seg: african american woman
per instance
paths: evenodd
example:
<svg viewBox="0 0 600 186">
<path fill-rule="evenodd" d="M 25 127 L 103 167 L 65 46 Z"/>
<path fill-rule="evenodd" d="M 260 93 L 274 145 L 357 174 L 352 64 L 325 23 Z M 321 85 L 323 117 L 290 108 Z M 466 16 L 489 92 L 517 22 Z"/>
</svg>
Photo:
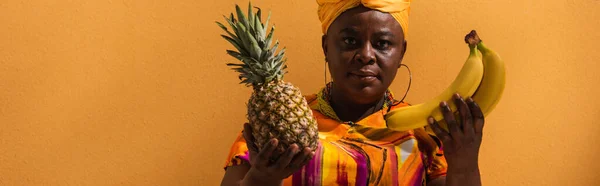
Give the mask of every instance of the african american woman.
<svg viewBox="0 0 600 186">
<path fill-rule="evenodd" d="M 405 131 L 396 131 L 386 128 L 384 116 L 387 112 L 408 105 L 401 100 L 397 100 L 388 89 L 396 76 L 397 70 L 403 66 L 402 61 L 407 48 L 408 18 L 410 10 L 410 0 L 317 0 L 319 7 L 318 12 L 323 31 L 322 47 L 332 80 L 317 93 L 305 96 L 318 123 L 320 137 L 317 149 L 300 149 L 294 144 L 275 161 L 270 161 L 273 150 L 277 143 L 276 139 L 259 151 L 252 145 L 251 128 L 245 123 L 244 131 L 234 142 L 225 166 L 226 172 L 221 185 L 306 185 L 310 186 L 323 185 L 386 185 L 468 186 L 481 185 L 478 162 L 479 147 L 481 143 L 484 120 L 480 108 L 469 98 L 463 100 L 459 94 L 454 97 L 461 117 L 456 119 L 445 102 L 439 104 L 451 132 L 443 131 L 436 122 L 431 120 L 429 126 Z"/>
</svg>

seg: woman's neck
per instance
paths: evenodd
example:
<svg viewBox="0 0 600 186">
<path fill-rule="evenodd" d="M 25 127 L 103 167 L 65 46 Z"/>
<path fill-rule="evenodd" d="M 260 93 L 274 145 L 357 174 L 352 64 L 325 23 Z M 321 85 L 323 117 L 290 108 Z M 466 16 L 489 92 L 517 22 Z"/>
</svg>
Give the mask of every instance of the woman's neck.
<svg viewBox="0 0 600 186">
<path fill-rule="evenodd" d="M 383 108 L 384 102 L 384 95 L 382 95 L 380 99 L 372 103 L 366 104 L 358 104 L 349 99 L 342 94 L 334 90 L 331 90 L 330 95 L 330 99 L 329 101 L 331 106 L 340 120 L 344 121 L 348 121 L 357 122 Z"/>
</svg>

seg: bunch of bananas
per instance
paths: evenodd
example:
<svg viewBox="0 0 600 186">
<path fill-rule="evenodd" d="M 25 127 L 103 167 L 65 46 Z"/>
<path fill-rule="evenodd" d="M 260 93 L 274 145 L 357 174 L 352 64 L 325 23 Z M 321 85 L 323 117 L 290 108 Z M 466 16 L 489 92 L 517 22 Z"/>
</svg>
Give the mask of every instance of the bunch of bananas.
<svg viewBox="0 0 600 186">
<path fill-rule="evenodd" d="M 498 54 L 485 46 L 478 36 L 474 29 L 465 38 L 465 42 L 469 44 L 470 52 L 467 59 L 459 73 L 451 85 L 438 96 L 424 103 L 399 108 L 387 113 L 385 118 L 390 129 L 402 131 L 423 127 L 428 125 L 427 118 L 431 116 L 440 123 L 441 127 L 447 130 L 447 126 L 443 120 L 443 116 L 438 106 L 440 102 L 446 101 L 452 110 L 456 110 L 456 106 L 452 100 L 453 95 L 457 93 L 465 97 L 471 97 L 480 107 L 485 117 L 493 110 L 501 98 L 505 85 L 505 66 L 503 61 Z"/>
</svg>

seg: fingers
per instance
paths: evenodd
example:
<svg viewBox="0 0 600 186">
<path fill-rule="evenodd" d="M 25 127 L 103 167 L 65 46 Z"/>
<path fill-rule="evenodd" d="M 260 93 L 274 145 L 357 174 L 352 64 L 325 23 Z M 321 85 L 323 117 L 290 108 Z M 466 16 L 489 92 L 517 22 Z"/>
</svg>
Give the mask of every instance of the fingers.
<svg viewBox="0 0 600 186">
<path fill-rule="evenodd" d="M 450 143 L 451 139 L 450 135 L 440 127 L 436 120 L 432 117 L 428 117 L 428 122 L 433 131 L 440 140 L 442 140 L 442 143 Z"/>
<path fill-rule="evenodd" d="M 311 150 L 309 150 L 311 149 L 305 150 L 309 152 L 309 153 L 301 164 L 301 165 L 305 165 L 313 159 L 315 155 L 315 152 L 311 152 Z"/>
<path fill-rule="evenodd" d="M 302 151 L 298 153 L 290 163 L 286 169 L 286 172 L 288 176 L 299 170 L 302 167 L 308 163 L 314 157 L 315 153 L 311 151 L 311 149 L 307 147 L 305 147 Z"/>
<path fill-rule="evenodd" d="M 458 93 L 454 95 L 454 101 L 458 111 L 461 118 L 460 120 L 462 123 L 462 130 L 465 135 L 472 136 L 472 134 L 474 134 L 473 120 L 471 112 L 468 105 L 467 104 L 461 96 Z"/>
<path fill-rule="evenodd" d="M 314 155 L 313 151 L 312 153 L 310 149 L 311 148 L 305 147 L 304 150 L 296 155 L 290 164 L 289 167 L 293 169 L 297 167 L 300 167 L 306 164 L 306 162 L 310 161 L 312 158 L 311 154 Z"/>
<path fill-rule="evenodd" d="M 246 123 L 244 124 L 243 137 L 245 138 L 247 147 L 250 151 L 254 152 L 258 152 L 258 150 L 255 144 L 254 143 L 254 139 L 252 135 L 252 129 L 250 125 L 251 124 Z"/>
<path fill-rule="evenodd" d="M 295 144 L 293 144 L 289 146 L 289 148 L 284 152 L 286 153 L 281 154 L 281 155 L 275 164 L 274 167 L 276 170 L 280 170 L 285 168 L 288 167 L 288 166 L 294 157 L 298 152 L 298 146 Z"/>
<path fill-rule="evenodd" d="M 258 155 L 258 158 L 256 158 L 256 164 L 260 166 L 264 166 L 268 165 L 269 161 L 270 156 L 271 157 L 273 150 L 277 147 L 278 141 L 277 139 L 271 139 L 260 151 Z"/>
<path fill-rule="evenodd" d="M 467 104 L 468 104 L 472 114 L 473 118 L 474 128 L 474 132 L 477 134 L 481 134 L 483 129 L 484 124 L 485 122 L 484 115 L 478 104 L 474 102 L 475 101 L 471 98 L 467 99 Z"/>
<path fill-rule="evenodd" d="M 462 139 L 463 134 L 462 133 L 458 126 L 458 122 L 456 120 L 454 116 L 454 114 L 446 102 L 445 101 L 440 103 L 441 110 L 443 114 L 445 120 L 448 126 L 449 131 L 452 138 L 459 140 Z"/>
</svg>

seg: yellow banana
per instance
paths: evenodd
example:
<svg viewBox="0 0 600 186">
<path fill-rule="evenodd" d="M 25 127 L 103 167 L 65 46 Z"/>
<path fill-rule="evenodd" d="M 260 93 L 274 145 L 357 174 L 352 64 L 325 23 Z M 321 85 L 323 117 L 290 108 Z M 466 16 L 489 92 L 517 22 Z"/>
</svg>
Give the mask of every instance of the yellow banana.
<svg viewBox="0 0 600 186">
<path fill-rule="evenodd" d="M 482 41 L 477 46 L 478 50 L 482 53 L 482 59 L 484 67 L 484 73 L 482 81 L 480 85 L 477 90 L 472 97 L 475 102 L 479 105 L 484 115 L 486 118 L 489 114 L 495 107 L 501 98 L 505 87 L 506 75 L 505 69 L 505 65 L 503 61 L 498 54 L 484 45 Z"/>
<path fill-rule="evenodd" d="M 433 116 L 438 121 L 443 120 L 443 116 L 439 108 L 439 102 L 446 101 L 452 110 L 456 110 L 456 106 L 452 100 L 453 94 L 458 93 L 462 96 L 469 96 L 474 94 L 481 82 L 484 72 L 484 68 L 482 60 L 478 55 L 477 48 L 477 43 L 473 42 L 469 44 L 470 52 L 467 59 L 459 73 L 451 85 L 439 95 L 433 99 L 424 103 L 419 104 L 396 109 L 388 113 L 385 118 L 389 129 L 403 131 L 426 126 L 428 124 L 427 120 L 429 116 Z"/>
<path fill-rule="evenodd" d="M 433 116 L 440 124 L 443 128 L 447 129 L 438 105 L 442 101 L 447 101 L 452 110 L 456 110 L 452 97 L 453 93 L 459 93 L 462 97 L 467 97 L 471 96 L 480 107 L 486 118 L 495 107 L 501 98 L 504 90 L 506 76 L 504 63 L 497 53 L 485 46 L 481 41 L 475 31 L 471 31 L 464 40 L 470 44 L 470 55 L 454 82 L 441 94 L 434 99 L 425 103 L 397 109 L 387 114 L 386 119 L 388 123 L 388 128 L 395 130 L 407 130 L 422 127 L 428 125 L 427 120 L 428 116 Z M 482 54 L 477 53 L 478 49 Z"/>
</svg>

